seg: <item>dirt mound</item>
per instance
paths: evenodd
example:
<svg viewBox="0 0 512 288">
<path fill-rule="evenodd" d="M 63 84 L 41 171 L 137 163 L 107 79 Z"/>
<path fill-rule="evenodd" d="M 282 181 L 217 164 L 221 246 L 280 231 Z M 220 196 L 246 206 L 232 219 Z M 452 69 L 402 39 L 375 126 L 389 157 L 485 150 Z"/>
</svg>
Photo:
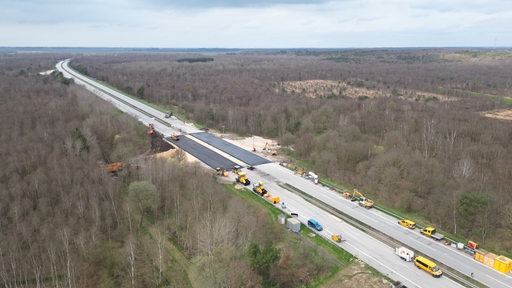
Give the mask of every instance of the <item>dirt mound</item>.
<svg viewBox="0 0 512 288">
<path fill-rule="evenodd" d="M 321 286 L 323 288 L 335 288 L 339 287 L 350 288 L 358 288 L 362 287 L 369 288 L 390 288 L 391 283 L 384 279 L 382 276 L 374 274 L 367 269 L 366 268 L 364 263 L 358 260 L 356 261 L 336 274 L 329 282 Z"/>
<path fill-rule="evenodd" d="M 497 119 L 504 120 L 512 121 L 512 110 L 504 109 L 500 110 L 496 110 L 484 112 L 482 112 L 482 115 L 486 117 L 493 118 Z"/>
</svg>

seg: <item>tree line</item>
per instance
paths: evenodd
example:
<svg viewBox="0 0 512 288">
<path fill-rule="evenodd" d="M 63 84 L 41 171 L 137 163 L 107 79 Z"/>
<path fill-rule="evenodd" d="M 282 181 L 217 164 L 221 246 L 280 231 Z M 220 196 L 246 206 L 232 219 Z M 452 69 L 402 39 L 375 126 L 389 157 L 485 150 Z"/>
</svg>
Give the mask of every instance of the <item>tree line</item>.
<svg viewBox="0 0 512 288">
<path fill-rule="evenodd" d="M 306 286 L 331 273 L 334 264 L 298 238 L 287 233 L 270 218 L 267 211 L 256 204 L 233 196 L 212 177 L 211 171 L 197 164 L 190 164 L 149 156 L 150 140 L 146 133 L 147 129 L 131 117 L 122 113 L 82 88 L 63 81 L 59 75 L 38 75 L 39 71 L 51 69 L 63 55 L 39 54 L 35 56 L 0 54 L 1 141 L 0 198 L 0 286 L 5 287 L 289 287 Z M 123 161 L 124 167 L 115 177 L 104 170 L 104 163 Z"/>
<path fill-rule="evenodd" d="M 512 59 L 510 51 L 472 51 L 449 49 L 428 50 L 354 51 L 323 51 L 312 53 L 297 51 L 260 52 L 254 51 L 227 55 L 219 54 L 209 63 L 180 63 L 175 60 L 184 56 L 176 54 L 106 55 L 77 57 L 72 65 L 86 67 L 90 75 L 106 81 L 128 92 L 143 88 L 140 98 L 169 107 L 211 128 L 228 130 L 244 135 L 254 134 L 277 138 L 282 145 L 290 148 L 292 154 L 307 161 L 314 171 L 339 183 L 359 188 L 379 203 L 425 218 L 443 230 L 478 241 L 493 248 L 511 252 L 512 241 L 504 240 L 512 227 L 511 164 L 510 142 L 512 138 L 509 122 L 485 118 L 479 112 L 510 106 L 503 99 L 511 95 L 510 71 Z M 366 95 L 346 95 L 343 90 L 329 97 L 305 97 L 301 91 L 290 92 L 283 88 L 283 82 L 317 79 L 329 80 L 375 92 L 380 97 L 360 97 Z M 417 96 L 427 93 L 443 96 L 422 98 Z"/>
</svg>

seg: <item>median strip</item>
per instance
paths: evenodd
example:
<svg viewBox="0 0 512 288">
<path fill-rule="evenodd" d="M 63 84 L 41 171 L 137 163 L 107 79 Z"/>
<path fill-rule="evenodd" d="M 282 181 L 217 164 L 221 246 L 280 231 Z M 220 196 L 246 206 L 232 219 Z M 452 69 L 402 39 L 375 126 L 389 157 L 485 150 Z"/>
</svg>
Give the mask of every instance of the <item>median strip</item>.
<svg viewBox="0 0 512 288">
<path fill-rule="evenodd" d="M 152 118 L 156 121 L 168 127 L 173 127 L 165 121 L 160 119 L 156 116 L 120 98 L 116 96 L 112 93 L 108 91 L 95 81 L 90 79 L 86 76 L 80 74 L 71 68 L 66 68 L 61 63 L 61 68 L 66 72 L 76 77 L 82 81 L 87 83 L 96 89 L 105 94 L 111 97 L 125 105 L 130 107 L 138 111 L 143 114 Z M 87 79 L 84 79 L 76 75 L 81 75 Z M 142 103 L 140 104 L 142 105 L 148 106 Z M 119 92 L 117 93 L 124 94 Z"/>
<path fill-rule="evenodd" d="M 303 191 L 287 183 L 280 183 L 279 186 L 291 192 L 299 195 L 306 201 L 318 207 L 320 207 L 329 213 L 339 218 L 356 228 L 368 234 L 389 246 L 393 248 L 406 245 L 384 234 L 370 226 L 369 226 L 349 215 L 340 211 L 326 203 L 315 198 Z M 482 287 L 480 283 L 466 279 L 466 276 L 452 269 L 445 265 L 442 265 L 446 276 L 459 283 L 467 287 L 477 288 Z"/>
</svg>

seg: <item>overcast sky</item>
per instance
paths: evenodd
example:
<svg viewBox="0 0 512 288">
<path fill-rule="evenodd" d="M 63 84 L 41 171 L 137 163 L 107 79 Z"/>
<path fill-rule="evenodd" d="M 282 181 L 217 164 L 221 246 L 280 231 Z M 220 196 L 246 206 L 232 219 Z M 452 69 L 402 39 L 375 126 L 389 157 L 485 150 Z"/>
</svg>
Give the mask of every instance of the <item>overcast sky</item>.
<svg viewBox="0 0 512 288">
<path fill-rule="evenodd" d="M 512 46 L 512 0 L 309 0 L 144 0 L 0 0 L 0 46 L 133 47 L 180 48 L 330 48 L 482 46 L 495 47 Z"/>
</svg>

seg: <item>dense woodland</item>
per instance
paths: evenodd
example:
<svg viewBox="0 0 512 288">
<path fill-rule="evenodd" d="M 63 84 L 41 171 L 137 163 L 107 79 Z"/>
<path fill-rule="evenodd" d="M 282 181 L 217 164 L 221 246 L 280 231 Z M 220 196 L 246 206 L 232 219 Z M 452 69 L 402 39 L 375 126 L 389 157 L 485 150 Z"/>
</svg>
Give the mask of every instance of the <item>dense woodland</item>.
<svg viewBox="0 0 512 288">
<path fill-rule="evenodd" d="M 203 62 L 182 62 L 183 54 L 144 54 L 88 55 L 74 58 L 72 64 L 77 70 L 109 83 L 142 99 L 178 110 L 188 118 L 218 130 L 224 129 L 244 135 L 261 135 L 278 139 L 283 147 L 289 147 L 292 154 L 310 164 L 310 168 L 322 176 L 349 187 L 357 187 L 379 203 L 402 211 L 451 233 L 477 241 L 488 247 L 511 253 L 512 245 L 509 235 L 512 228 L 512 122 L 483 117 L 480 112 L 500 108 L 509 108 L 512 94 L 512 52 L 506 50 L 399 49 L 395 50 L 259 51 L 209 55 L 215 61 Z M 309 80 L 328 80 L 338 84 L 335 90 L 319 86 L 296 86 Z M 189 55 L 190 59 L 205 57 L 201 55 Z"/>
<path fill-rule="evenodd" d="M 313 249 L 300 238 L 284 232 L 284 228 L 273 221 L 268 212 L 258 204 L 235 197 L 212 177 L 212 173 L 201 166 L 149 157 L 150 141 L 144 127 L 80 87 L 71 84 L 57 74 L 41 75 L 37 73 L 51 68 L 65 56 L 50 54 L 5 54 L 0 54 L 0 113 L 1 117 L 0 188 L 0 287 L 276 287 L 295 287 L 306 286 L 331 273 L 334 264 Z M 104 170 L 103 164 L 115 161 L 126 163 L 124 168 L 115 178 Z"/>
</svg>

